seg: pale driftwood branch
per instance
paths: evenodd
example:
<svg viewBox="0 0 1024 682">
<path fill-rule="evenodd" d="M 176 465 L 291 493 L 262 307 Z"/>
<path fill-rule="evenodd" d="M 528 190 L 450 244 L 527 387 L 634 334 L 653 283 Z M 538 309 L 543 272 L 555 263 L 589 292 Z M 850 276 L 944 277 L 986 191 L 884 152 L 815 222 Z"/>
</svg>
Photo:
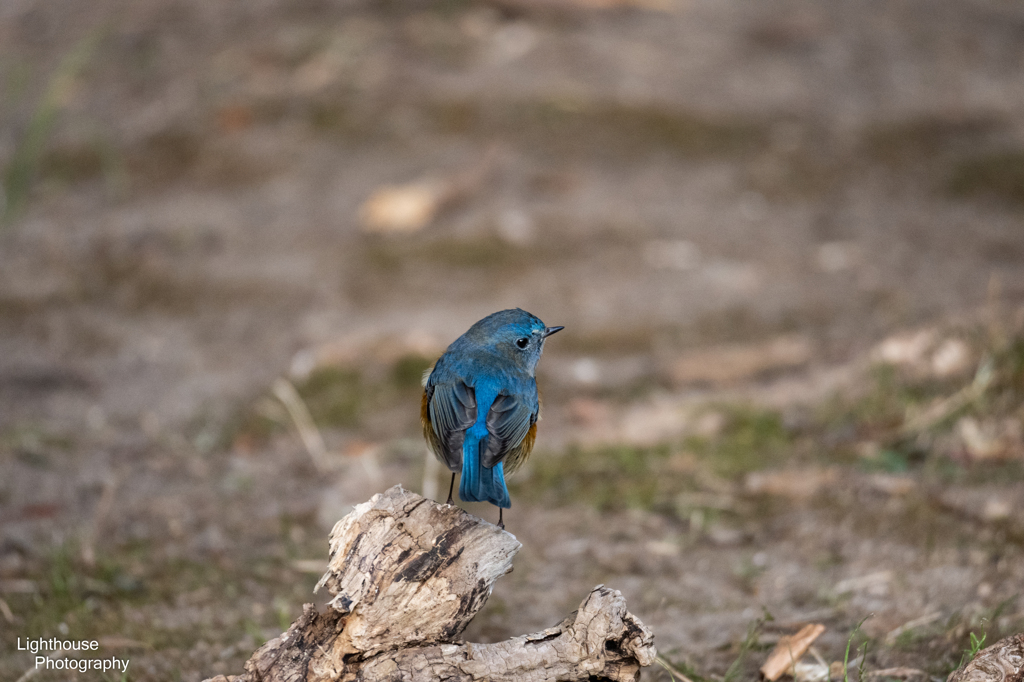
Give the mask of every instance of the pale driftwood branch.
<svg viewBox="0 0 1024 682">
<path fill-rule="evenodd" d="M 317 585 L 316 591 L 325 586 L 334 597 L 328 605 L 347 617 L 344 630 L 333 645 L 345 654 L 358 653 L 367 655 L 417 644 L 452 641 L 484 605 L 496 579 L 512 570 L 512 559 L 522 546 L 512 535 L 453 506 L 440 505 L 396 486 L 364 503 L 336 524 L 331 534 L 329 568 Z"/>
<path fill-rule="evenodd" d="M 1021 682 L 1024 678 L 1024 632 L 1003 639 L 979 652 L 972 661 L 951 674 L 946 682 Z"/>
<path fill-rule="evenodd" d="M 214 678 L 213 682 L 418 681 L 510 681 L 635 680 L 641 667 L 654 663 L 653 634 L 627 610 L 621 593 L 601 586 L 595 587 L 575 612 L 554 628 L 493 644 L 476 644 L 458 641 L 459 635 L 488 599 L 495 579 L 512 570 L 512 559 L 521 546 L 512 535 L 453 506 L 440 505 L 396 486 L 360 505 L 337 524 L 331 534 L 329 567 L 316 589 L 326 586 L 332 597 L 324 614 L 309 603 L 287 632 L 256 650 L 240 676 Z"/>
</svg>

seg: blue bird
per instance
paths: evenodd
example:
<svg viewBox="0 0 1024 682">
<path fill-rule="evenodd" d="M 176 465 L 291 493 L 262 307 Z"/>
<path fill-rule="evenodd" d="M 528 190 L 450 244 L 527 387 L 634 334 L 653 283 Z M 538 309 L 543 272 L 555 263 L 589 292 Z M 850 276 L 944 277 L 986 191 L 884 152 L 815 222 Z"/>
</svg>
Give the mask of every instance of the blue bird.
<svg viewBox="0 0 1024 682">
<path fill-rule="evenodd" d="M 453 472 L 447 503 L 451 505 L 456 473 L 462 472 L 458 496 L 464 501 L 487 501 L 499 507 L 499 527 L 504 528 L 502 512 L 511 505 L 505 479 L 527 460 L 533 448 L 540 409 L 535 373 L 546 338 L 565 327 L 547 327 L 535 316 L 519 308 L 495 312 L 475 323 L 468 331 L 453 342 L 433 366 L 424 375 L 421 417 L 425 439 L 436 456 Z"/>
</svg>

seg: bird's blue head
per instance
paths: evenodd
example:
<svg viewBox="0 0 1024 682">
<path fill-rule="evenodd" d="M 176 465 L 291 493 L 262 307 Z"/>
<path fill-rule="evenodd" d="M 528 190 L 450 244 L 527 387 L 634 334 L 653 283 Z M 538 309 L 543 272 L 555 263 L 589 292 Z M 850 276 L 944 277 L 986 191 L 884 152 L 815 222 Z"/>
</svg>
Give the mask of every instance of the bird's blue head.
<svg viewBox="0 0 1024 682">
<path fill-rule="evenodd" d="M 516 367 L 533 376 L 540 358 L 546 338 L 564 327 L 547 327 L 538 317 L 518 308 L 496 312 L 475 323 L 463 336 L 466 340 L 508 360 Z"/>
</svg>

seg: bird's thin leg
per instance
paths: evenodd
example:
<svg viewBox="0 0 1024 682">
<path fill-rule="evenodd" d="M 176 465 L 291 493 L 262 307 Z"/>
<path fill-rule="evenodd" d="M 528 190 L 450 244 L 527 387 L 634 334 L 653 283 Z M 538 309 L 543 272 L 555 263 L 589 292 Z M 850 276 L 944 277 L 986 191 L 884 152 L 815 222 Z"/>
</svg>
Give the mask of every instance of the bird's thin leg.
<svg viewBox="0 0 1024 682">
<path fill-rule="evenodd" d="M 450 487 L 448 496 L 446 504 L 451 506 L 453 503 L 453 493 L 455 478 L 456 475 L 453 471 L 452 475 Z"/>
<path fill-rule="evenodd" d="M 505 527 L 503 521 L 503 509 L 499 507 L 499 517 L 498 524 L 497 524 L 499 528 L 504 529 Z"/>
</svg>

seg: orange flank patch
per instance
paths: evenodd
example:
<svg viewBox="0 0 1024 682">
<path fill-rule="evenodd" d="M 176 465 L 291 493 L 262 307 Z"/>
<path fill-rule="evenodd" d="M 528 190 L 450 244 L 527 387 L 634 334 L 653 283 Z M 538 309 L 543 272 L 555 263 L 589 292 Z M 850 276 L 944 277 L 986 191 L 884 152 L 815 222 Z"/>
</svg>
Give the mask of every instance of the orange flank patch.
<svg viewBox="0 0 1024 682">
<path fill-rule="evenodd" d="M 504 471 L 507 477 L 511 475 L 528 460 L 535 443 L 537 430 L 537 424 L 536 422 L 530 426 L 530 428 L 520 444 L 516 447 L 511 449 L 504 460 Z"/>
<path fill-rule="evenodd" d="M 421 403 L 421 421 L 424 437 L 431 450 L 437 455 L 441 450 L 440 441 L 434 429 L 430 420 L 428 393 L 424 391 Z"/>
</svg>

